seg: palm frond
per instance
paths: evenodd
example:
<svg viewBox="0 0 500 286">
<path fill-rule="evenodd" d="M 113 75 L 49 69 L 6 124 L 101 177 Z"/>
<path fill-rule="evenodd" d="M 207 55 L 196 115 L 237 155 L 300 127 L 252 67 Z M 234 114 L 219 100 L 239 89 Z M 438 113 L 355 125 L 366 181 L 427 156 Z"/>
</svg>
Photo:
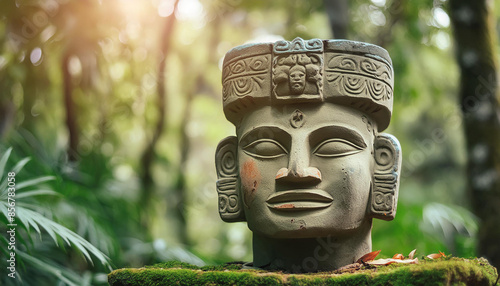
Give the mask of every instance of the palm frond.
<svg viewBox="0 0 500 286">
<path fill-rule="evenodd" d="M 36 196 L 43 195 L 51 195 L 58 196 L 62 195 L 52 190 L 48 190 L 40 189 L 41 190 L 26 191 L 16 194 L 16 198 L 18 199 Z"/>
<path fill-rule="evenodd" d="M 98 259 L 102 265 L 111 269 L 109 258 L 102 252 L 85 239 L 69 229 L 33 210 L 40 207 L 33 204 L 17 202 L 19 198 L 26 198 L 43 195 L 60 195 L 56 192 L 48 189 L 36 189 L 34 190 L 24 191 L 16 193 L 15 219 L 21 222 L 25 230 L 29 233 L 32 228 L 41 235 L 43 229 L 50 236 L 57 246 L 63 247 L 59 245 L 60 240 L 80 251 L 86 260 L 93 264 L 92 255 Z M 7 192 L 6 187 L 8 182 L 5 170 L 7 162 L 12 150 L 10 147 L 0 159 L 0 175 L 3 179 L 0 185 L 2 187 L 0 197 L 7 197 Z M 43 176 L 20 182 L 16 182 L 16 191 L 35 186 L 48 181 L 54 180 L 55 176 Z M 51 268 L 47 265 L 33 257 L 26 254 L 27 259 L 38 266 L 48 267 L 47 272 L 54 274 L 67 284 L 67 282 L 57 275 L 57 268 Z M 9 218 L 8 211 L 9 206 L 6 200 L 2 199 L 0 202 L 0 211 L 7 219 Z M 29 157 L 21 160 L 13 167 L 12 172 L 19 173 L 29 160 Z"/>
<path fill-rule="evenodd" d="M 100 261 L 102 265 L 111 269 L 109 259 L 106 255 L 86 240 L 77 234 L 65 227 L 49 219 L 30 209 L 22 207 L 17 207 L 17 216 L 23 223 L 27 227 L 31 226 L 40 233 L 40 229 L 44 229 L 52 238 L 58 246 L 58 236 L 69 245 L 74 247 L 82 253 L 86 259 L 93 264 L 91 254 L 95 256 Z"/>
<path fill-rule="evenodd" d="M 28 254 L 21 251 L 17 251 L 16 254 L 20 256 L 23 260 L 41 270 L 53 276 L 70 286 L 77 286 L 81 285 L 82 277 L 70 271 L 63 267 L 54 265 L 49 261 L 43 261 L 33 256 Z"/>
<path fill-rule="evenodd" d="M 32 159 L 28 157 L 25 158 L 20 161 L 12 168 L 12 172 L 17 173 L 25 166 L 27 162 L 28 162 Z"/>
<path fill-rule="evenodd" d="M 3 176 L 6 164 L 12 150 L 12 147 L 8 149 L 1 158 L 0 161 L 0 178 L 4 177 Z"/>
<path fill-rule="evenodd" d="M 19 183 L 16 184 L 16 190 L 19 190 L 28 187 L 37 185 L 41 183 L 53 180 L 55 180 L 55 177 L 53 176 L 42 176 L 44 177 L 39 177 Z"/>
<path fill-rule="evenodd" d="M 428 203 L 423 210 L 423 228 L 432 228 L 441 232 L 446 239 L 451 239 L 456 232 L 467 236 L 473 236 L 477 234 L 478 228 L 478 219 L 468 210 L 462 207 L 454 205 L 446 205 L 438 203 Z"/>
</svg>

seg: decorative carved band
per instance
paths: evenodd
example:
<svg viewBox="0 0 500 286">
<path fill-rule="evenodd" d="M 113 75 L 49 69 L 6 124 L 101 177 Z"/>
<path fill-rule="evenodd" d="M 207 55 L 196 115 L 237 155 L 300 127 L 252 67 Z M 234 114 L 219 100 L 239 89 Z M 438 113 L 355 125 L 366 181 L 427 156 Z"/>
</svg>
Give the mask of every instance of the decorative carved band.
<svg viewBox="0 0 500 286">
<path fill-rule="evenodd" d="M 361 95 L 364 97 L 369 96 L 375 100 L 390 100 L 393 95 L 393 75 L 392 68 L 385 62 L 369 57 L 355 55 L 333 54 L 329 60 L 325 68 L 326 78 L 329 83 L 333 86 L 335 91 L 340 95 L 352 96 Z"/>
<path fill-rule="evenodd" d="M 381 213 L 392 213 L 395 203 L 395 194 L 397 186 L 397 173 L 376 173 L 374 177 L 374 185 L 375 189 L 373 191 L 373 211 Z"/>
<path fill-rule="evenodd" d="M 273 47 L 273 51 L 275 54 L 292 53 L 317 52 L 323 52 L 323 42 L 319 39 L 313 39 L 306 41 L 300 38 L 295 38 L 292 42 L 282 40 L 275 43 Z"/>
<path fill-rule="evenodd" d="M 233 177 L 229 178 L 222 178 L 218 180 L 217 181 L 216 183 L 217 189 L 221 191 L 222 192 L 226 192 L 231 190 L 235 190 L 236 188 L 237 181 L 237 177 Z"/>
<path fill-rule="evenodd" d="M 353 108 L 357 108 L 373 116 L 379 130 L 383 130 L 388 126 L 392 112 L 393 90 L 393 72 L 390 59 L 386 51 L 377 46 L 344 40 L 335 40 L 323 41 L 316 39 L 305 41 L 298 38 L 290 42 L 280 41 L 273 44 L 253 44 L 236 48 L 227 54 L 223 67 L 223 102 L 225 115 L 231 122 L 236 123 L 245 114 L 247 109 L 258 106 L 308 102 L 320 102 L 324 101 L 348 105 Z"/>
<path fill-rule="evenodd" d="M 223 70 L 223 100 L 226 101 L 231 96 L 242 97 L 262 89 L 265 82 L 268 77 L 271 58 L 271 55 L 260 55 L 258 56 L 250 57 L 241 59 L 241 58 L 227 64 Z"/>
</svg>

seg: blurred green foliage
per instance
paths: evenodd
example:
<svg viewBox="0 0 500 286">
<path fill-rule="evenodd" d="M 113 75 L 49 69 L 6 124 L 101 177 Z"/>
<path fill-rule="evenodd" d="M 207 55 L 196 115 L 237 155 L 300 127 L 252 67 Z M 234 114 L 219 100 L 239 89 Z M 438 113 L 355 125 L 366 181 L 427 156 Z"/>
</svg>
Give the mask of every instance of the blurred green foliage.
<svg viewBox="0 0 500 286">
<path fill-rule="evenodd" d="M 250 42 L 302 38 L 331 38 L 332 34 L 322 1 L 180 0 L 174 12 L 174 1 L 164 0 L 135 1 L 131 0 L 10 0 L 0 2 L 0 155 L 14 147 L 7 166 L 12 166 L 29 156 L 31 160 L 19 175 L 19 179 L 27 180 L 49 175 L 55 179 L 43 183 L 58 196 L 36 196 L 30 203 L 43 206 L 45 215 L 84 238 L 110 258 L 114 268 L 140 266 L 173 259 L 199 265 L 251 259 L 251 234 L 244 223 L 225 224 L 218 217 L 215 184 L 214 151 L 219 140 L 234 133 L 234 128 L 222 115 L 220 73 L 223 55 L 232 47 Z M 374 222 L 373 249 L 382 249 L 382 256 L 409 252 L 416 247 L 421 254 L 443 251 L 458 256 L 473 256 L 477 221 L 468 210 L 468 201 L 464 194 L 464 165 L 466 157 L 457 100 L 458 70 L 454 60 L 446 1 L 349 0 L 349 39 L 383 45 L 392 56 L 395 72 L 395 93 L 394 114 L 389 131 L 400 140 L 403 150 L 403 171 L 397 217 L 393 222 Z M 32 239 L 37 246 L 32 254 L 53 262 L 55 266 L 86 278 L 89 284 L 104 283 L 98 274 L 107 270 L 101 265 L 90 265 L 74 247 L 57 251 L 44 230 L 39 237 L 20 232 L 20 239 Z M 164 81 L 166 88 L 166 124 L 157 145 L 151 168 L 155 198 L 150 206 L 144 207 L 139 201 L 144 191 L 140 158 L 153 135 L 154 127 L 159 117 L 157 88 Z M 170 50 L 162 52 L 160 48 L 166 19 L 175 16 L 176 23 L 172 33 Z M 69 112 L 65 100 L 65 86 L 70 88 L 75 108 Z M 17 269 L 22 274 L 41 269 L 40 265 L 26 263 Z M 68 138 L 73 131 L 79 136 L 76 148 L 68 152 Z M 166 60 L 165 78 L 158 78 L 158 64 L 164 56 Z M 51 285 L 60 278 L 46 274 L 38 285 Z M 77 130 L 68 130 L 67 116 L 75 117 Z M 185 182 L 182 186 L 183 199 L 175 195 L 180 177 Z M 178 237 L 179 229 L 187 230 L 187 240 Z M 179 222 L 179 209 L 185 215 L 186 223 Z M 148 220 L 147 228 L 143 227 L 145 212 Z M 63 77 L 66 68 L 70 77 Z M 1 235 L 6 236 L 0 224 Z M 500 16 L 497 5 L 496 18 Z"/>
</svg>

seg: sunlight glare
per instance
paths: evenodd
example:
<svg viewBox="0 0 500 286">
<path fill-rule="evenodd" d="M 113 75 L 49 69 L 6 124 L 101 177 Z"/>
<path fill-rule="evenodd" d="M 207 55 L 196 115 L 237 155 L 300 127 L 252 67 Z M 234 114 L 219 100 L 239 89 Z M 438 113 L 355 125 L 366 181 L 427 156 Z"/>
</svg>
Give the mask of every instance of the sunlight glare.
<svg viewBox="0 0 500 286">
<path fill-rule="evenodd" d="M 268 42 L 270 43 L 285 39 L 281 35 L 270 34 L 267 30 L 263 29 L 258 29 L 254 31 L 255 36 L 251 39 L 249 41 L 245 42 L 245 44 L 256 43 L 263 43 Z"/>
<path fill-rule="evenodd" d="M 7 63 L 7 59 L 4 57 L 0 55 L 0 71 L 4 68 Z"/>
<path fill-rule="evenodd" d="M 82 73 L 82 64 L 78 56 L 71 56 L 69 60 L 68 69 L 70 73 L 73 77 L 80 76 Z"/>
<path fill-rule="evenodd" d="M 134 172 L 131 166 L 127 164 L 120 164 L 122 165 L 118 165 L 113 171 L 113 174 L 116 179 L 120 181 L 126 181 L 132 177 L 134 173 Z"/>
<path fill-rule="evenodd" d="M 162 0 L 158 6 L 158 12 L 159 16 L 163 17 L 167 17 L 173 13 L 174 7 L 174 2 L 169 0 Z"/>
<path fill-rule="evenodd" d="M 449 48 L 451 44 L 451 40 L 449 34 L 443 31 L 439 31 L 433 38 L 437 47 L 442 50 L 445 50 Z"/>
<path fill-rule="evenodd" d="M 141 35 L 141 26 L 139 22 L 132 22 L 131 20 L 131 22 L 127 24 L 126 28 L 127 36 L 131 39 L 139 39 Z"/>
<path fill-rule="evenodd" d="M 203 10 L 203 5 L 197 0 L 179 0 L 177 10 L 175 14 L 177 19 L 180 20 L 195 20 L 199 19 L 203 16 L 204 8 Z"/>
<path fill-rule="evenodd" d="M 377 26 L 384 26 L 386 23 L 386 18 L 384 14 L 378 9 L 373 9 L 375 10 L 370 11 L 369 17 L 372 23 Z"/>
<path fill-rule="evenodd" d="M 432 11 L 434 22 L 436 27 L 440 28 L 444 28 L 449 27 L 450 23 L 450 19 L 447 13 L 441 8 L 434 8 Z"/>
<path fill-rule="evenodd" d="M 386 3 L 386 0 L 371 0 L 371 2 L 375 5 L 379 7 L 384 7 Z"/>
<path fill-rule="evenodd" d="M 33 49 L 30 55 L 30 60 L 33 65 L 38 66 L 42 61 L 42 50 L 38 47 L 37 47 Z"/>
</svg>

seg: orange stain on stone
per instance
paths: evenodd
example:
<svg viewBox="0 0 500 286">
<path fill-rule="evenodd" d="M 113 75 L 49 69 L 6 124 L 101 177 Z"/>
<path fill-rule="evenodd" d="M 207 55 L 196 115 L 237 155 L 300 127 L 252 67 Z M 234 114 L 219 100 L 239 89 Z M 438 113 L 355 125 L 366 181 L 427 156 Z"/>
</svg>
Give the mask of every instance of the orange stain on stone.
<svg viewBox="0 0 500 286">
<path fill-rule="evenodd" d="M 241 184 L 242 183 L 244 203 L 249 209 L 255 197 L 258 187 L 260 183 L 261 176 L 259 171 L 254 160 L 253 159 L 249 159 L 245 161 L 240 172 Z"/>
<path fill-rule="evenodd" d="M 295 205 L 291 203 L 287 203 L 285 204 L 284 204 L 276 206 L 276 208 L 281 209 L 291 209 L 295 208 Z"/>
</svg>

